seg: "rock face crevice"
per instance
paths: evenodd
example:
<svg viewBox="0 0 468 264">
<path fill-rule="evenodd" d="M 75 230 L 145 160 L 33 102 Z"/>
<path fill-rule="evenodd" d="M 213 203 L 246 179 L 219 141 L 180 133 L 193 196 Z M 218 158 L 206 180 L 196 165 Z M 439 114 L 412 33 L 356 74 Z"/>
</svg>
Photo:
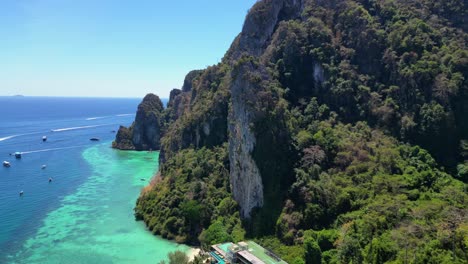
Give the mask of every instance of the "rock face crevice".
<svg viewBox="0 0 468 264">
<path fill-rule="evenodd" d="M 115 140 L 112 145 L 115 148 L 125 150 L 159 150 L 161 146 L 160 141 L 163 130 L 163 119 L 162 117 L 164 109 L 163 105 L 159 97 L 153 94 L 147 94 L 139 105 L 134 123 L 128 128 L 122 126 L 120 127 Z"/>
</svg>

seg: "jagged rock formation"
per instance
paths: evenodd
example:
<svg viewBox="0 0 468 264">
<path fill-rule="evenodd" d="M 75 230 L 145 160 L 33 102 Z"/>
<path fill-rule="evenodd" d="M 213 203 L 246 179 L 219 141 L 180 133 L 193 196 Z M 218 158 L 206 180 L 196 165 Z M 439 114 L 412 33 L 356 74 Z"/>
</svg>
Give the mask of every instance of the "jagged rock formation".
<svg viewBox="0 0 468 264">
<path fill-rule="evenodd" d="M 176 95 L 169 101 L 166 113 L 167 119 L 171 124 L 168 128 L 166 135 L 162 140 L 162 146 L 160 154 L 160 163 L 163 168 L 166 159 L 172 157 L 179 150 L 192 146 L 196 148 L 200 148 L 204 146 L 211 147 L 219 145 L 227 140 L 228 90 L 222 79 L 225 73 L 220 71 L 215 66 L 203 71 L 193 71 L 187 74 L 181 92 L 174 92 Z M 207 84 L 213 89 L 208 92 L 206 89 Z"/>
<path fill-rule="evenodd" d="M 163 131 L 163 119 L 162 117 L 164 109 L 163 105 L 159 97 L 153 94 L 149 94 L 144 97 L 143 101 L 139 104 L 136 116 L 135 121 L 130 128 L 120 127 L 115 140 L 112 145 L 115 148 L 125 150 L 160 150 L 160 141 Z"/>
<path fill-rule="evenodd" d="M 257 2 L 252 8 L 246 18 L 244 24 L 242 31 L 239 36 L 235 40 L 227 54 L 227 57 L 231 59 L 239 59 L 241 56 L 246 54 L 258 57 L 262 55 L 268 44 L 274 31 L 278 25 L 280 21 L 285 20 L 298 18 L 302 9 L 302 0 L 266 0 Z"/>
<path fill-rule="evenodd" d="M 170 92 L 170 96 L 166 112 L 168 113 L 166 115 L 168 119 L 167 122 L 172 122 L 178 119 L 187 109 L 192 99 L 196 95 L 191 93 L 193 84 L 196 79 L 200 77 L 203 72 L 202 70 L 193 70 L 186 75 L 182 88 L 183 89 L 174 89 Z"/>
</svg>

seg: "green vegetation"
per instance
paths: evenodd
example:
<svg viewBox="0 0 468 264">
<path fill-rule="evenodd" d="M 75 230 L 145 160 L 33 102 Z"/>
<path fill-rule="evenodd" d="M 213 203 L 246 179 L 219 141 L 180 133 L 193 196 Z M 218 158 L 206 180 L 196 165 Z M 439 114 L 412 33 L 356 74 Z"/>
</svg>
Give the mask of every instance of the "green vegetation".
<svg viewBox="0 0 468 264">
<path fill-rule="evenodd" d="M 249 238 L 273 250 L 289 263 L 466 263 L 468 259 L 468 53 L 466 46 L 466 9 L 462 0 L 427 1 L 423 0 L 349 0 L 327 1 L 305 0 L 300 14 L 292 15 L 291 9 L 280 13 L 280 17 L 260 56 L 235 56 L 241 48 L 247 50 L 256 43 L 245 43 L 237 38 L 222 63 L 191 75 L 192 85 L 177 95 L 182 103 L 173 105 L 165 111 L 167 132 L 162 139 L 162 154 L 161 175 L 139 198 L 135 211 L 136 219 L 143 219 L 153 233 L 179 242 L 206 245 Z M 247 91 L 244 97 L 256 141 L 252 155 L 261 173 L 265 200 L 264 207 L 254 210 L 252 218 L 240 220 L 238 204 L 231 198 L 228 147 L 232 85 L 241 75 L 254 91 Z M 249 25 L 256 22 L 261 29 L 269 28 L 272 0 L 257 2 L 247 18 Z M 259 39 L 261 34 L 248 28 L 247 32 Z"/>
<path fill-rule="evenodd" d="M 190 261 L 188 257 L 184 252 L 180 251 L 176 251 L 168 254 L 168 256 L 167 256 L 169 260 L 168 262 L 164 261 L 160 261 L 159 264 L 203 264 L 207 258 L 207 256 L 203 255 L 199 255 L 195 256 L 193 260 Z"/>
<path fill-rule="evenodd" d="M 231 197 L 229 187 L 227 150 L 225 145 L 211 149 L 203 148 L 199 150 L 187 149 L 179 152 L 165 163 L 165 169 L 160 170 L 163 178 L 158 178 L 156 183 L 152 189 L 141 195 L 137 202 L 135 213 L 137 219 L 144 220 L 150 230 L 155 234 L 184 243 L 197 243 L 198 237 L 207 244 L 224 242 L 234 240 L 239 241 L 243 239 L 245 232 L 241 225 L 237 204 Z"/>
<path fill-rule="evenodd" d="M 372 130 L 364 123 L 359 122 L 355 125 L 333 124 L 331 120 L 311 122 L 307 131 L 314 136 L 310 147 L 303 148 L 303 157 L 296 170 L 296 181 L 289 190 L 290 195 L 277 222 L 277 236 L 284 245 L 305 244 L 307 259 L 313 259 L 321 254 L 325 263 L 347 263 L 351 262 L 382 263 L 389 261 L 401 261 L 395 263 L 428 263 L 420 260 L 434 261 L 438 258 L 447 257 L 452 263 L 456 263 L 452 257 L 461 260 L 466 258 L 462 237 L 456 235 L 458 229 L 466 220 L 468 196 L 465 190 L 466 185 L 436 168 L 436 163 L 429 153 L 421 148 L 399 143 L 377 130 Z M 425 254 L 432 253 L 437 249 L 436 256 Z"/>
<path fill-rule="evenodd" d="M 183 252 L 181 251 L 176 251 L 168 254 L 169 264 L 190 264 L 188 256 Z M 164 261 L 162 261 L 158 264 L 166 264 L 166 262 Z"/>
</svg>

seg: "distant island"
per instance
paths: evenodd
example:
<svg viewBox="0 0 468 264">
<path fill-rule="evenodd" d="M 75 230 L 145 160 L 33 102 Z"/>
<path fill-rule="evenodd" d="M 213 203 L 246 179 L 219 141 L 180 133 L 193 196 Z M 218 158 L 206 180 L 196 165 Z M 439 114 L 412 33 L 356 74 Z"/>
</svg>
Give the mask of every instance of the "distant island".
<svg viewBox="0 0 468 264">
<path fill-rule="evenodd" d="M 19 94 L 17 95 L 12 95 L 12 97 L 26 97 L 23 95 Z"/>
</svg>

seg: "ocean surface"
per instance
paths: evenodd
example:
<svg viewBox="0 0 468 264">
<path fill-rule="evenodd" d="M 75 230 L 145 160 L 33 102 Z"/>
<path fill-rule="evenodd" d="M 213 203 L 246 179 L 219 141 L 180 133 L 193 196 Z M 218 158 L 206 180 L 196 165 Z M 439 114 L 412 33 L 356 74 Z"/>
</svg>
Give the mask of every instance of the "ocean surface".
<svg viewBox="0 0 468 264">
<path fill-rule="evenodd" d="M 10 161 L 11 168 L 0 167 L 0 263 L 155 263 L 166 258 L 167 253 L 177 250 L 188 251 L 187 247 L 156 237 L 146 230 L 143 223 L 134 221 L 133 208 L 141 188 L 147 184 L 158 168 L 158 152 L 125 152 L 111 149 L 110 145 L 120 125 L 130 126 L 134 118 L 137 106 L 141 99 L 64 98 L 32 97 L 0 97 L 0 161 Z M 17 159 L 9 154 L 22 151 L 22 159 Z M 96 136 L 100 141 L 89 141 Z M 42 141 L 43 136 L 47 136 L 47 142 Z M 24 192 L 23 196 L 19 195 L 20 191 Z"/>
</svg>

